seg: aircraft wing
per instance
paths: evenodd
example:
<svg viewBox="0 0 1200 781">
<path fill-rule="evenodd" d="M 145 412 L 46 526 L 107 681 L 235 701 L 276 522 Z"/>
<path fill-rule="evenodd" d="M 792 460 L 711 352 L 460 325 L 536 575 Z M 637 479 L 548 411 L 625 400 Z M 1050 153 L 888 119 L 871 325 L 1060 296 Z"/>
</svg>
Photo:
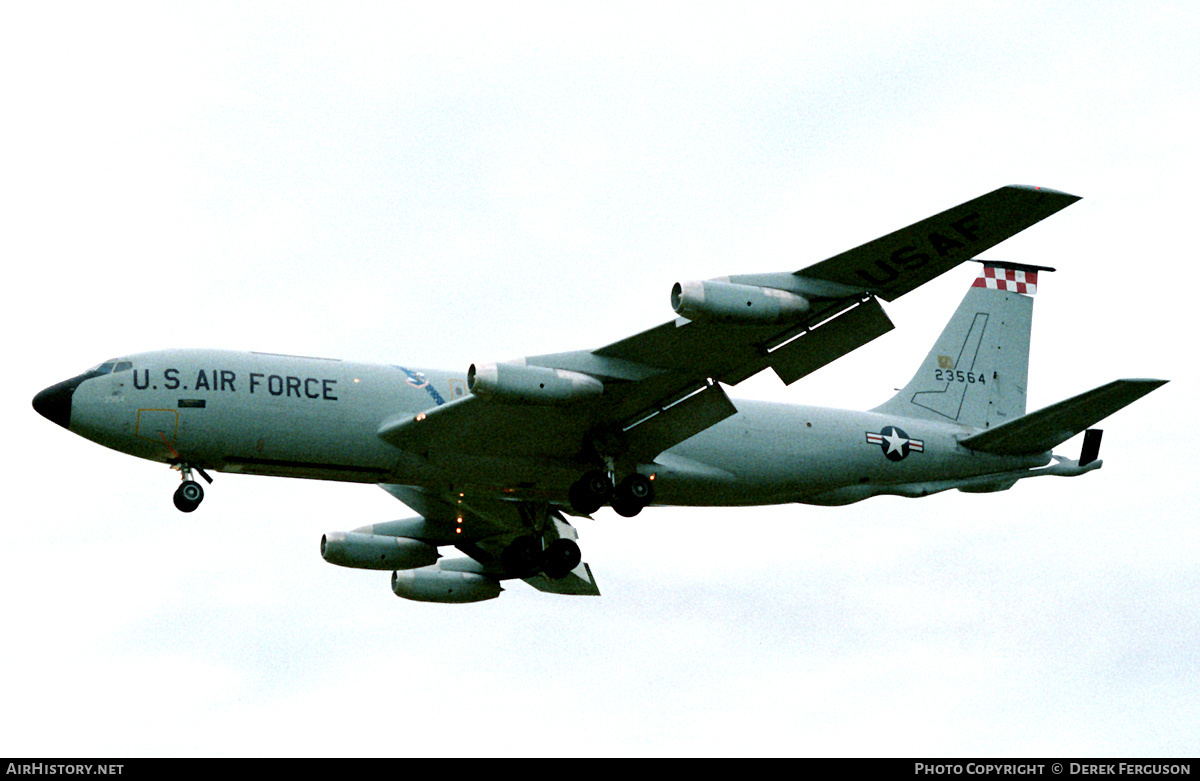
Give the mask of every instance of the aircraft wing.
<svg viewBox="0 0 1200 781">
<path fill-rule="evenodd" d="M 737 412 L 723 389 L 770 367 L 787 385 L 894 328 L 878 301 L 900 296 L 1078 200 L 1077 196 L 1043 188 L 1009 185 L 799 271 L 741 275 L 715 280 L 721 284 L 801 298 L 806 308 L 803 314 L 772 322 L 679 318 L 595 350 L 529 357 L 499 370 L 533 384 L 486 394 L 473 387 L 473 394 L 416 416 L 401 416 L 383 423 L 380 438 L 404 450 L 448 465 L 492 459 L 493 473 L 518 485 L 544 487 L 561 500 L 561 488 L 600 460 L 621 461 L 627 466 L 650 461 L 660 452 Z M 539 398 L 536 378 L 577 383 L 572 388 L 603 390 Z"/>
<path fill-rule="evenodd" d="M 556 510 L 545 513 L 534 511 L 520 503 L 453 492 L 446 494 L 410 486 L 381 483 L 381 488 L 420 514 L 426 525 L 427 538 L 441 544 L 452 544 L 471 560 L 456 559 L 439 563 L 440 568 L 474 572 L 499 579 L 507 576 L 501 558 L 504 550 L 515 538 L 534 532 L 548 540 L 564 538 L 574 540 L 578 538 L 576 530 Z M 600 593 L 587 562 L 582 562 L 563 578 L 551 578 L 543 573 L 521 579 L 540 591 L 572 595 L 596 595 Z M 390 535 L 396 533 L 387 522 L 358 530 L 370 534 Z M 537 528 L 538 524 L 550 525 L 549 529 Z"/>
<path fill-rule="evenodd" d="M 804 277 L 851 286 L 864 286 L 886 301 L 890 301 L 931 280 L 961 262 L 971 258 L 1079 200 L 1078 196 L 1040 187 L 1014 185 L 1004 187 L 797 272 Z"/>
</svg>

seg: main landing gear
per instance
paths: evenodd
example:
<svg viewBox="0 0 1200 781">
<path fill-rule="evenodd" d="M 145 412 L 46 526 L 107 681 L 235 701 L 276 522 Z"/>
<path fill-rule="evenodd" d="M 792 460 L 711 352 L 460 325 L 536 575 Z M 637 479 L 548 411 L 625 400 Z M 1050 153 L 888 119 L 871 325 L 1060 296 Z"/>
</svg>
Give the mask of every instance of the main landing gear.
<svg viewBox="0 0 1200 781">
<path fill-rule="evenodd" d="M 181 462 L 177 467 L 181 473 L 183 481 L 174 493 L 173 500 L 175 507 L 182 512 L 189 513 L 195 510 L 203 500 L 204 494 L 203 487 L 197 482 L 192 479 L 193 468 L 207 483 L 212 484 L 212 478 L 201 468 L 197 466 L 194 467 Z"/>
<path fill-rule="evenodd" d="M 608 473 L 598 470 L 594 470 L 587 473 L 569 488 L 568 497 L 572 507 L 578 514 L 589 515 L 609 503 L 617 513 L 624 517 L 635 517 L 643 508 L 652 502 L 654 497 L 653 484 L 649 478 L 638 473 L 630 474 L 614 487 L 613 483 Z"/>
<path fill-rule="evenodd" d="M 552 579 L 560 579 L 566 576 L 580 564 L 581 552 L 577 543 L 570 539 L 563 538 L 555 539 L 544 548 L 537 537 L 530 535 L 516 538 L 501 554 L 501 564 L 507 572 L 522 578 L 543 574 Z"/>
<path fill-rule="evenodd" d="M 560 513 L 545 502 L 518 502 L 516 506 L 524 531 L 509 542 L 499 555 L 499 563 L 509 577 L 528 578 L 543 574 L 548 578 L 556 580 L 567 577 L 581 563 L 581 552 L 570 526 L 564 522 Z"/>
</svg>

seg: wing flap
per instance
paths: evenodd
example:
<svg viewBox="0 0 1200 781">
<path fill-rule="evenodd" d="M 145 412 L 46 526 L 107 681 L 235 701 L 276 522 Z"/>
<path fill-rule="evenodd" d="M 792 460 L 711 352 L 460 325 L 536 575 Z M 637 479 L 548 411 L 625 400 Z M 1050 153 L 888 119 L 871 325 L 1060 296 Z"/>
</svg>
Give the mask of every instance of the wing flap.
<svg viewBox="0 0 1200 781">
<path fill-rule="evenodd" d="M 599 596 L 600 592 L 591 573 L 590 566 L 583 562 L 565 577 L 555 580 L 544 575 L 540 575 L 523 579 L 527 584 L 542 592 L 566 595 L 582 595 Z"/>
<path fill-rule="evenodd" d="M 666 449 L 695 435 L 737 412 L 735 407 L 719 384 L 713 384 L 695 393 L 639 422 L 625 432 L 630 453 L 639 460 L 649 461 Z"/>
<path fill-rule="evenodd" d="M 771 354 L 770 366 L 784 383 L 788 385 L 895 328 L 876 299 L 872 298 L 784 345 Z"/>
<path fill-rule="evenodd" d="M 1045 452 L 1166 383 L 1164 379 L 1123 379 L 1118 380 L 961 440 L 958 444 L 973 450 L 1000 455 L 1027 455 Z"/>
</svg>

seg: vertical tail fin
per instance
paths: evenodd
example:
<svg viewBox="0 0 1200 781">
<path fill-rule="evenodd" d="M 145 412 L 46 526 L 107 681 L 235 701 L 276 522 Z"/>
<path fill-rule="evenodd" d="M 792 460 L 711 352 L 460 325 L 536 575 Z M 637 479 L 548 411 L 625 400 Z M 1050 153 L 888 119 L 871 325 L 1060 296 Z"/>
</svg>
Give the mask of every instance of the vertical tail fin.
<svg viewBox="0 0 1200 781">
<path fill-rule="evenodd" d="M 1039 270 L 1054 271 L 1049 268 L 983 260 L 982 270 L 914 377 L 897 395 L 874 410 L 881 413 L 959 423 L 978 428 L 990 428 L 1025 414 L 1029 347 L 1033 299 Z"/>
</svg>

